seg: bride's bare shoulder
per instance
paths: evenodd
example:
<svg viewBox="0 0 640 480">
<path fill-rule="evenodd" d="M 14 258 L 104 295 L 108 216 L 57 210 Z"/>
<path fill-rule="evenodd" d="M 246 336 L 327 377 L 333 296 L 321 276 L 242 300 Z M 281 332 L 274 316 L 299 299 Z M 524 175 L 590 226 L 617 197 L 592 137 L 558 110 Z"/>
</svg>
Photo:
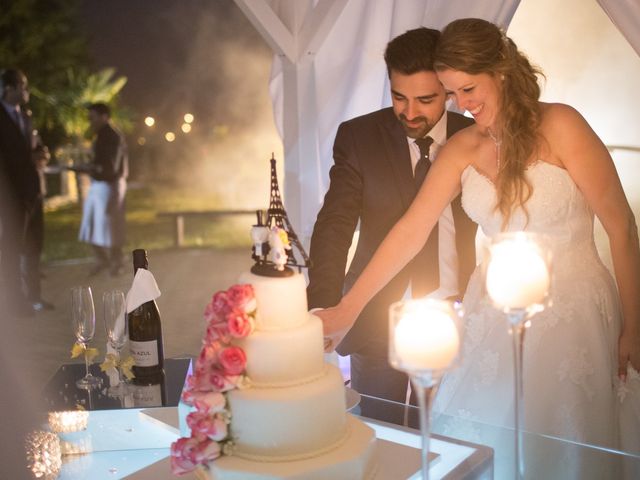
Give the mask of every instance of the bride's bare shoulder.
<svg viewBox="0 0 640 480">
<path fill-rule="evenodd" d="M 478 126 L 474 124 L 459 131 L 449 138 L 442 150 L 442 153 L 448 157 L 454 158 L 455 160 L 463 165 L 470 163 L 474 153 L 476 152 L 483 139 Z"/>
</svg>

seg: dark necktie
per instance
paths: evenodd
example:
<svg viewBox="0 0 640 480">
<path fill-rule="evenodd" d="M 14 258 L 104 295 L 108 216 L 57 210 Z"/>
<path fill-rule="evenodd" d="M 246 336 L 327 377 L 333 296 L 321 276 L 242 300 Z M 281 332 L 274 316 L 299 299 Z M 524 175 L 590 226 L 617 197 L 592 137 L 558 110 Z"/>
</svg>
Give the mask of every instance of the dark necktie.
<svg viewBox="0 0 640 480">
<path fill-rule="evenodd" d="M 415 168 L 414 178 L 417 189 L 419 189 L 422 184 L 431 165 L 431 162 L 429 158 L 429 149 L 434 140 L 429 136 L 416 139 L 415 142 L 418 146 L 420 150 L 420 157 Z"/>
<path fill-rule="evenodd" d="M 436 224 L 424 247 L 417 255 L 412 262 L 412 294 L 414 298 L 421 297 L 437 289 L 439 284 L 438 229 L 438 224 Z M 434 140 L 428 136 L 423 138 L 419 138 L 415 140 L 420 150 L 420 157 L 415 168 L 414 180 L 416 185 L 416 191 L 419 190 L 424 180 L 431 165 L 429 157 L 429 149 Z"/>
</svg>

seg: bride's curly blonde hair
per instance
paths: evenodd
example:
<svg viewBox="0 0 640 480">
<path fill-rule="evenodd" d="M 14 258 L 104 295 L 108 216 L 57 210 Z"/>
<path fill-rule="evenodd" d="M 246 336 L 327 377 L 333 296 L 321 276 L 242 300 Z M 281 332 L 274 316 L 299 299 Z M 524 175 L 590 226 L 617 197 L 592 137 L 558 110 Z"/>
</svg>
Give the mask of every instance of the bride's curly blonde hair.
<svg viewBox="0 0 640 480">
<path fill-rule="evenodd" d="M 496 25 L 481 19 L 468 18 L 456 20 L 445 27 L 438 42 L 434 62 L 436 71 L 451 69 L 461 71 L 472 75 L 486 73 L 502 80 L 499 101 L 498 135 L 502 137 L 499 169 L 496 182 L 497 196 L 496 208 L 503 216 L 503 229 L 507 224 L 514 210 L 521 206 L 526 213 L 525 204 L 532 194 L 532 186 L 524 175 L 529 161 L 538 153 L 539 139 L 539 129 L 541 122 L 541 108 L 539 103 L 540 89 L 537 77 L 543 73 L 530 63 L 526 56 L 520 52 L 514 42 L 503 33 Z"/>
</svg>

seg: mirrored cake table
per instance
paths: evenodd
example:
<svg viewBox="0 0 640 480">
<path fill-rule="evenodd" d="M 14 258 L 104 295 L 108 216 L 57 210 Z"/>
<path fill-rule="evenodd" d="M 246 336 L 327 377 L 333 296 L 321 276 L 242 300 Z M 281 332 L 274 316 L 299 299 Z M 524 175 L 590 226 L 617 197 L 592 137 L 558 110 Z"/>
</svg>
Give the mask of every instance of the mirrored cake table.
<svg viewBox="0 0 640 480">
<path fill-rule="evenodd" d="M 126 479 L 130 480 L 197 479 L 195 474 L 173 476 L 170 470 L 169 445 L 180 437 L 177 406 L 184 379 L 191 366 L 190 358 L 167 359 L 165 367 L 166 377 L 161 404 L 155 405 L 137 405 L 130 400 L 114 399 L 99 391 L 88 396 L 86 392 L 75 392 L 70 386 L 75 384 L 74 375 L 83 375 L 83 368 L 62 366 L 45 389 L 44 396 L 52 410 L 69 409 L 78 403 L 89 410 L 88 428 L 70 439 L 83 454 L 64 455 L 59 480 L 85 479 L 100 480 Z M 431 450 L 437 455 L 430 468 L 431 479 L 513 479 L 513 430 L 505 428 L 442 415 L 434 420 Z M 417 408 L 363 395 L 354 400 L 354 391 L 347 390 L 347 402 L 351 413 L 358 416 L 376 432 L 378 469 L 375 480 L 420 479 L 420 436 L 417 428 Z M 621 452 L 525 432 L 525 457 L 529 478 L 574 478 L 572 458 L 594 465 L 593 478 L 605 478 L 598 475 L 598 466 L 615 465 L 619 472 L 627 472 L 630 476 L 640 471 L 640 457 Z M 91 373 L 101 374 L 98 370 Z"/>
</svg>

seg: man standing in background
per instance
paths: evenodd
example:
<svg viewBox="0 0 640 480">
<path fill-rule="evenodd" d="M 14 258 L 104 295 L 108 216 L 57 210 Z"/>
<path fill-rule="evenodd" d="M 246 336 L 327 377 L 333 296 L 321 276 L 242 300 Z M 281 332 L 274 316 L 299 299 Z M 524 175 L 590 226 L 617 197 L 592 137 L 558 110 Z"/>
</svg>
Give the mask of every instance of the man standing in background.
<svg viewBox="0 0 640 480">
<path fill-rule="evenodd" d="M 110 108 L 105 103 L 94 103 L 88 107 L 88 116 L 91 128 L 96 135 L 92 148 L 93 160 L 86 171 L 92 178 L 90 188 L 84 204 L 79 239 L 92 245 L 98 263 L 90 272 L 91 277 L 107 269 L 112 276 L 116 276 L 123 272 L 122 248 L 125 241 L 125 208 L 126 180 L 128 173 L 128 159 L 127 146 L 123 135 L 113 127 L 110 120 L 111 114 Z"/>
<path fill-rule="evenodd" d="M 15 69 L 6 69 L 0 76 L 2 92 L 0 115 L 0 172 L 4 178 L 6 187 L 0 194 L 0 200 L 3 206 L 0 216 L 2 227 L 0 247 L 3 253 L 0 265 L 4 280 L 4 290 L 7 302 L 14 314 L 28 315 L 36 311 L 54 308 L 51 304 L 42 299 L 40 288 L 40 258 L 42 250 L 44 231 L 43 202 L 45 193 L 42 172 L 49 158 L 47 148 L 36 142 L 29 113 L 23 108 L 29 100 L 28 81 L 26 76 L 22 71 Z"/>
</svg>

